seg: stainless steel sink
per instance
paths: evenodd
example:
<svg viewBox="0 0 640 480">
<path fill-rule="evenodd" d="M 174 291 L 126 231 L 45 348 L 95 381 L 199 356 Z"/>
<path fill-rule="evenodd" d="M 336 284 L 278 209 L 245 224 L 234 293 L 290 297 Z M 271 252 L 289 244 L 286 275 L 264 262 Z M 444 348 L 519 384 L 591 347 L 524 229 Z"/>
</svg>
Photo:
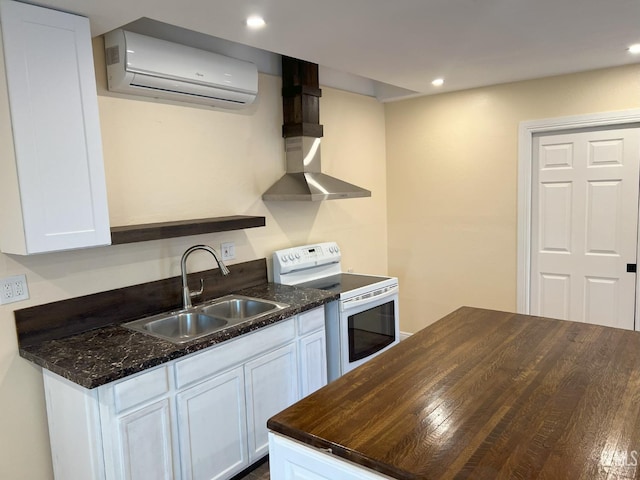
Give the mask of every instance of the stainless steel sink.
<svg viewBox="0 0 640 480">
<path fill-rule="evenodd" d="M 123 324 L 124 327 L 164 339 L 179 344 L 194 340 L 241 323 L 257 319 L 288 307 L 289 305 L 283 303 L 236 295 L 229 295 L 186 310 L 155 315 Z"/>
<path fill-rule="evenodd" d="M 124 324 L 125 327 L 165 339 L 177 343 L 183 343 L 212 333 L 222 329 L 228 325 L 228 321 L 222 318 L 218 318 L 195 311 L 186 311 L 158 315 L 151 317 L 145 318 Z"/>
<path fill-rule="evenodd" d="M 232 295 L 215 300 L 211 303 L 200 306 L 199 309 L 202 313 L 235 321 L 240 320 L 245 321 L 257 318 L 261 316 L 287 307 L 289 305 L 271 301 L 236 295 Z"/>
</svg>

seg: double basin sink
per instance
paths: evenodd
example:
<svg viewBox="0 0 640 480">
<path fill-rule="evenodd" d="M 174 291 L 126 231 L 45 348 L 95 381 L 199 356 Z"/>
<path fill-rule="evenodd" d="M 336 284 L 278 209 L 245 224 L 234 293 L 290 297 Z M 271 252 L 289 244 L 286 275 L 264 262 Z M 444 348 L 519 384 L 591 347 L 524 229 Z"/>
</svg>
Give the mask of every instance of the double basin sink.
<svg viewBox="0 0 640 480">
<path fill-rule="evenodd" d="M 151 316 L 123 324 L 124 327 L 180 344 L 194 340 L 230 327 L 266 316 L 288 307 L 289 305 L 283 303 L 239 295 L 228 295 L 203 304 L 183 310 Z"/>
</svg>

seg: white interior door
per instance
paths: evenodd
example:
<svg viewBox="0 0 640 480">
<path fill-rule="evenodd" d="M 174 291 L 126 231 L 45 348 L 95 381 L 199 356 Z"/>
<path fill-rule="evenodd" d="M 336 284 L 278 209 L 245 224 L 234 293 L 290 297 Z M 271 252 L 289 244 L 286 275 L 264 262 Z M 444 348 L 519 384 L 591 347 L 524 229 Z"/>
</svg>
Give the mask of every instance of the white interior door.
<svg viewBox="0 0 640 480">
<path fill-rule="evenodd" d="M 636 274 L 627 272 L 627 266 L 636 264 L 638 236 L 638 201 L 640 161 L 640 127 L 578 131 L 536 135 L 533 140 L 531 259 L 531 314 L 629 329 L 634 329 Z"/>
</svg>

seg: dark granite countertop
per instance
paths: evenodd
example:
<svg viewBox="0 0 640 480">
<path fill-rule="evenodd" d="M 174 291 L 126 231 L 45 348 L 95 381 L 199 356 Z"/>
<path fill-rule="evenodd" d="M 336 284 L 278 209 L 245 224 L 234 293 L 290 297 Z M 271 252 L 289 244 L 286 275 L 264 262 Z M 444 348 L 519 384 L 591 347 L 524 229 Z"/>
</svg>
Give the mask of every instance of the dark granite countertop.
<svg viewBox="0 0 640 480">
<path fill-rule="evenodd" d="M 302 312 L 315 308 L 338 298 L 338 294 L 314 289 L 308 289 L 271 283 L 266 283 L 262 285 L 240 290 L 234 293 L 290 304 L 288 308 L 262 318 L 231 327 L 185 344 L 176 344 L 142 333 L 130 330 L 118 324 L 104 327 L 59 339 L 44 341 L 34 345 L 20 347 L 20 355 L 30 361 L 86 388 L 94 388 L 223 342 L 244 334 L 278 322 Z"/>
</svg>

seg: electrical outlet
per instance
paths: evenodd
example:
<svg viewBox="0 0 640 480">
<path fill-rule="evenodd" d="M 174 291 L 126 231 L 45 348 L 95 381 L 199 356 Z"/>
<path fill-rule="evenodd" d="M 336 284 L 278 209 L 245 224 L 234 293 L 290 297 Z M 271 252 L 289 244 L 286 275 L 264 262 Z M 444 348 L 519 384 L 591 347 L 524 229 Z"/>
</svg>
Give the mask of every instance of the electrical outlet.
<svg viewBox="0 0 640 480">
<path fill-rule="evenodd" d="M 27 285 L 26 277 L 23 273 L 22 275 L 18 275 L 7 277 L 0 279 L 0 304 L 6 304 L 24 300 L 29 298 L 28 286 Z"/>
<path fill-rule="evenodd" d="M 19 280 L 21 281 L 15 281 L 12 286 L 13 288 L 14 295 L 17 297 L 23 297 L 25 293 L 25 285 L 26 281 Z"/>
<path fill-rule="evenodd" d="M 9 303 L 13 298 L 13 292 L 11 283 L 4 283 L 2 286 L 2 303 Z"/>
<path fill-rule="evenodd" d="M 223 261 L 227 261 L 235 259 L 235 246 L 233 242 L 227 242 L 221 244 L 221 249 L 222 259 Z"/>
</svg>

